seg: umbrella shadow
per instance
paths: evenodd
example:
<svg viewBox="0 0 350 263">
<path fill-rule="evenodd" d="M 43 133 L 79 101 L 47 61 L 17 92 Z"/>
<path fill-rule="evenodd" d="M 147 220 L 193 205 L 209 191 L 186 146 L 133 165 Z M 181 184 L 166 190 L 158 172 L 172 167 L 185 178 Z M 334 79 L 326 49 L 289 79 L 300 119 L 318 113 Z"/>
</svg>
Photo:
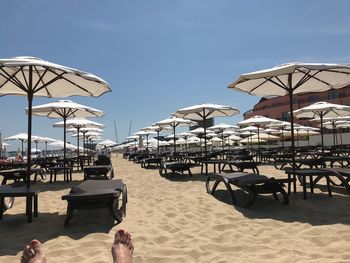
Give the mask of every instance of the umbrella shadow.
<svg viewBox="0 0 350 263">
<path fill-rule="evenodd" d="M 91 212 L 88 210 L 76 210 L 69 226 L 64 227 L 64 222 L 66 215 L 55 212 L 53 213 L 39 213 L 39 217 L 33 219 L 33 223 L 26 223 L 26 217 L 24 213 L 12 215 L 7 215 L 5 214 L 0 226 L 0 232 L 2 233 L 0 237 L 0 256 L 9 255 L 16 255 L 24 249 L 22 248 L 34 238 L 39 240 L 43 243 L 61 236 L 67 236 L 72 239 L 78 240 L 92 233 L 109 233 L 116 224 L 112 217 L 110 215 L 108 209 L 97 209 L 100 211 L 93 211 L 99 216 L 91 216 Z"/>
<path fill-rule="evenodd" d="M 350 196 L 333 195 L 333 197 L 329 197 L 326 189 L 325 193 L 320 193 L 308 194 L 308 199 L 304 200 L 302 193 L 291 194 L 289 197 L 290 199 L 289 205 L 284 205 L 279 201 L 274 199 L 271 194 L 269 195 L 258 195 L 254 204 L 248 208 L 243 208 L 236 205 L 233 205 L 227 190 L 221 189 L 217 189 L 213 196 L 215 198 L 219 201 L 229 205 L 241 213 L 246 217 L 252 219 L 272 219 L 289 223 L 295 222 L 306 223 L 316 226 L 323 225 L 345 224 L 350 226 L 350 211 L 344 207 L 349 201 Z M 233 192 L 238 195 L 239 193 L 239 189 Z"/>
<path fill-rule="evenodd" d="M 51 182 L 44 182 L 42 181 L 32 185 L 35 186 L 39 189 L 40 192 L 47 192 L 47 191 L 51 192 L 56 191 L 60 191 L 66 189 L 70 190 L 72 187 L 76 187 L 78 184 L 82 183 L 82 180 L 75 180 L 68 182 L 68 183 L 62 180 L 63 181 L 58 181 L 50 183 Z"/>
<path fill-rule="evenodd" d="M 200 173 L 192 173 L 192 176 L 186 173 L 182 174 L 177 172 L 173 173 L 169 172 L 168 175 L 162 175 L 162 177 L 170 181 L 179 182 L 192 182 L 196 181 L 201 182 L 205 182 L 206 180 L 206 176 Z"/>
</svg>

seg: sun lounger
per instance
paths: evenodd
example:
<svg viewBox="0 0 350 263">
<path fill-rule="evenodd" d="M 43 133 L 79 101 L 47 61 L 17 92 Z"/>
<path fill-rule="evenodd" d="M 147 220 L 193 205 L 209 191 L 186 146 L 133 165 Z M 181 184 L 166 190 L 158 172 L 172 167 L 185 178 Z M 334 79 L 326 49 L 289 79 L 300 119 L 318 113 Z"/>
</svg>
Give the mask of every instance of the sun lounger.
<svg viewBox="0 0 350 263">
<path fill-rule="evenodd" d="M 346 187 L 345 188 L 350 191 L 350 168 L 322 168 L 324 169 L 320 169 L 320 170 L 328 172 L 329 176 L 333 176 L 337 178 L 340 182 L 341 183 L 336 183 L 336 182 L 330 178 L 330 183 L 333 185 Z M 320 178 L 316 178 L 315 183 L 317 183 L 318 182 Z"/>
<path fill-rule="evenodd" d="M 92 166 L 88 166 L 84 167 L 84 180 L 109 180 L 113 178 L 114 177 L 114 173 L 113 168 L 111 165 L 96 165 Z"/>
<path fill-rule="evenodd" d="M 161 157 L 152 157 L 150 158 L 146 158 L 141 161 L 141 167 L 145 168 L 149 168 L 152 164 L 153 165 L 157 167 L 159 167 L 161 165 L 162 159 Z"/>
<path fill-rule="evenodd" d="M 286 180 L 281 179 L 269 178 L 267 176 L 248 173 L 242 172 L 237 172 L 233 173 L 209 174 L 206 181 L 206 189 L 209 194 L 214 195 L 217 187 L 221 181 L 225 185 L 227 189 L 233 205 L 237 205 L 241 207 L 248 207 L 252 205 L 255 201 L 258 194 L 272 194 L 275 199 L 279 200 L 281 196 L 281 202 L 286 205 L 289 203 L 289 198 L 283 187 Z M 238 187 L 237 193 L 236 195 L 231 186 L 232 185 Z M 210 184 L 211 179 L 215 180 L 212 188 L 210 188 Z M 239 191 L 241 195 L 238 194 Z"/>
<path fill-rule="evenodd" d="M 65 226 L 69 225 L 71 219 L 73 214 L 74 209 L 93 209 L 105 207 L 108 207 L 113 218 L 119 223 L 122 221 L 126 214 L 127 192 L 126 186 L 121 179 L 116 180 L 100 181 L 92 180 L 88 180 L 83 182 L 76 187 L 72 188 L 69 194 L 62 196 L 62 200 L 67 200 L 68 203 L 66 220 L 64 224 Z"/>
<path fill-rule="evenodd" d="M 185 172 L 186 170 L 191 177 L 192 175 L 190 168 L 192 167 L 192 164 L 191 163 L 177 162 L 165 162 L 161 163 L 159 171 L 160 175 L 164 175 L 163 170 L 165 173 L 165 175 L 168 175 L 168 169 L 170 169 L 173 175 L 175 172 L 179 172 L 183 174 L 184 170 Z"/>
</svg>

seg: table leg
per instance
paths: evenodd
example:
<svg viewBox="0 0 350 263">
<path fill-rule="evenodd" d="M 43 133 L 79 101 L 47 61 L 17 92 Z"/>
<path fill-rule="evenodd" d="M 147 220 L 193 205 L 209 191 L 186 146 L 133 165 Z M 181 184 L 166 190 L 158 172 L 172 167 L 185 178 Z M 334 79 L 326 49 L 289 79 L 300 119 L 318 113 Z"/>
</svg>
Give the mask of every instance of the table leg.
<svg viewBox="0 0 350 263">
<path fill-rule="evenodd" d="M 306 199 L 307 199 L 306 186 L 306 176 L 305 175 L 301 176 L 303 177 L 303 198 Z"/>
<path fill-rule="evenodd" d="M 313 188 L 314 184 L 313 181 L 313 177 L 314 176 L 310 175 L 310 187 L 311 193 L 314 193 L 314 186 Z"/>
<path fill-rule="evenodd" d="M 327 186 L 329 197 L 332 197 L 332 193 L 330 183 L 330 179 L 328 175 L 326 175 L 325 178 L 326 178 Z"/>
<path fill-rule="evenodd" d="M 288 195 L 290 195 L 291 191 L 291 176 L 292 175 L 288 174 Z"/>
<path fill-rule="evenodd" d="M 27 216 L 28 220 L 27 219 L 28 223 L 31 223 L 32 221 L 32 213 L 33 207 L 32 200 L 33 202 L 32 198 L 34 197 L 30 196 L 27 196 L 27 214 L 28 212 Z"/>
<path fill-rule="evenodd" d="M 34 197 L 34 217 L 38 217 L 38 195 L 37 193 Z"/>
<path fill-rule="evenodd" d="M 1 196 L 0 199 L 0 221 L 3 217 L 3 215 L 5 208 L 5 203 L 4 203 L 5 201 L 3 196 Z"/>
</svg>

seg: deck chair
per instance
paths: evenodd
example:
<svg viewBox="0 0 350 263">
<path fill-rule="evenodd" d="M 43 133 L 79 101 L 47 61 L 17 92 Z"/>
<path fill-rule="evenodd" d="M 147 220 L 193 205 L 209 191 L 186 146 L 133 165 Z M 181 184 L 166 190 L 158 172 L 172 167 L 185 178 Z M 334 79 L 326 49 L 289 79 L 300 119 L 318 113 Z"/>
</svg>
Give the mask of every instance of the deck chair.
<svg viewBox="0 0 350 263">
<path fill-rule="evenodd" d="M 252 205 L 255 201 L 258 194 L 272 194 L 276 200 L 281 200 L 282 203 L 286 205 L 289 203 L 289 198 L 283 187 L 285 180 L 283 179 L 268 178 L 267 176 L 248 173 L 242 172 L 233 172 L 235 173 L 209 174 L 206 181 L 206 189 L 208 194 L 214 195 L 217 187 L 221 181 L 225 185 L 227 189 L 233 205 L 237 205 L 246 208 Z M 236 187 L 240 190 L 240 196 L 236 195 L 231 186 L 232 185 Z M 212 188 L 210 188 L 210 183 L 211 179 L 214 179 L 214 183 Z"/>
<path fill-rule="evenodd" d="M 190 177 L 192 174 L 190 169 L 193 165 L 191 163 L 177 162 L 162 162 L 159 169 L 159 174 L 162 175 L 168 175 L 168 169 L 170 169 L 173 175 L 176 172 L 180 172 L 183 174 L 184 171 L 187 171 Z"/>
<path fill-rule="evenodd" d="M 116 180 L 99 181 L 93 180 L 88 180 L 83 182 L 76 187 L 73 187 L 68 195 L 62 196 L 62 200 L 67 200 L 68 203 L 66 220 L 64 224 L 65 226 L 69 225 L 72 218 L 73 213 L 74 209 L 94 209 L 99 208 L 108 207 L 110 211 L 112 217 L 119 223 L 122 221 L 126 214 L 127 192 L 126 186 L 121 179 Z"/>
</svg>

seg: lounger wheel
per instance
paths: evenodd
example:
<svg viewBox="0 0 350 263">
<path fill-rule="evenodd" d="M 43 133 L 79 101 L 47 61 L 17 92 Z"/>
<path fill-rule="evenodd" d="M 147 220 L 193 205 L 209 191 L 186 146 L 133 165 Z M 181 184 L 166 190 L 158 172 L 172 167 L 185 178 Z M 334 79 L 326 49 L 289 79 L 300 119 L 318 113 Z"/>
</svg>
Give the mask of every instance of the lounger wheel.
<svg viewBox="0 0 350 263">
<path fill-rule="evenodd" d="M 241 207 L 246 208 L 250 207 L 256 201 L 257 193 L 253 188 L 249 187 L 241 187 L 236 190 L 235 189 L 235 194 L 236 204 Z"/>
<path fill-rule="evenodd" d="M 11 198 L 7 198 L 9 199 L 7 203 L 6 201 L 7 197 L 4 201 L 3 206 L 3 212 L 4 212 L 9 209 L 13 207 L 14 202 L 15 198 L 13 197 L 9 197 Z"/>
<path fill-rule="evenodd" d="M 273 192 L 273 196 L 275 200 L 279 200 L 283 203 L 281 204 L 288 205 L 289 203 L 289 199 L 288 195 L 285 190 L 284 190 L 282 186 L 277 190 L 279 191 Z"/>
</svg>

